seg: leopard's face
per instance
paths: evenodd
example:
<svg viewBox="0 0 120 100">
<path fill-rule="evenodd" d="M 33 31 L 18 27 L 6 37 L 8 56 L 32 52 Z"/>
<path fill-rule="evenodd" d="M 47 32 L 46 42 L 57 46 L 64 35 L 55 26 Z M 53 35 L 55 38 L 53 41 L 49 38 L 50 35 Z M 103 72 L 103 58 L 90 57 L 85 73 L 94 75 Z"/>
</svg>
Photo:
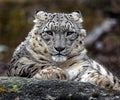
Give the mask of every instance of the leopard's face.
<svg viewBox="0 0 120 100">
<path fill-rule="evenodd" d="M 81 31 L 82 25 L 81 27 L 82 18 L 80 13 L 76 12 L 70 13 L 72 14 L 55 13 L 54 13 L 38 12 L 36 17 L 40 19 L 39 20 L 43 21 L 43 24 L 40 26 L 39 26 L 38 22 L 37 24 L 39 28 L 38 32 L 39 36 L 38 35 L 39 40 L 43 40 L 42 41 L 43 46 L 51 56 L 53 60 L 53 61 L 60 62 L 66 61 L 68 57 L 75 48 L 78 48 L 78 44 L 83 37 L 83 33 Z"/>
</svg>

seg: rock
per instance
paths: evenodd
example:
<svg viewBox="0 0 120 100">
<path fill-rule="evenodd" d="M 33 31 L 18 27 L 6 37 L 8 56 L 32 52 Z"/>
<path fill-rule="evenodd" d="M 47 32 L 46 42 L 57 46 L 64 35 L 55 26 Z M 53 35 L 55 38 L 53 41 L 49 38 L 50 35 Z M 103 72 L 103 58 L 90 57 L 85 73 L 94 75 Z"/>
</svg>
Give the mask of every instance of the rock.
<svg viewBox="0 0 120 100">
<path fill-rule="evenodd" d="M 5 53 L 9 52 L 8 51 L 8 47 L 4 45 L 1 45 L 0 43 L 0 61 L 2 61 L 4 59 L 5 55 Z"/>
<path fill-rule="evenodd" d="M 93 85 L 88 83 L 80 83 L 68 81 L 50 80 L 42 80 L 42 81 L 34 79 L 30 79 L 17 77 L 1 77 L 0 80 L 0 100 L 120 100 L 120 91 L 118 91 L 110 89 L 100 89 Z"/>
<path fill-rule="evenodd" d="M 4 45 L 0 45 L 0 53 L 3 53 L 8 51 L 8 47 Z"/>
</svg>

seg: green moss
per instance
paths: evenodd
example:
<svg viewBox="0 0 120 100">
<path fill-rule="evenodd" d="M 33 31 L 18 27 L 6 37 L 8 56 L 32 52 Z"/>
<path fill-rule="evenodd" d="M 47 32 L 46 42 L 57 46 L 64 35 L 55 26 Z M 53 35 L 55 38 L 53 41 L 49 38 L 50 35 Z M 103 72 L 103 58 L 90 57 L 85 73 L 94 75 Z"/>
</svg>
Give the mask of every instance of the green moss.
<svg viewBox="0 0 120 100">
<path fill-rule="evenodd" d="M 11 89 L 10 88 L 9 92 L 18 93 L 19 89 L 17 85 L 13 85 Z"/>
<path fill-rule="evenodd" d="M 99 93 L 95 93 L 97 92 L 93 93 L 92 92 L 92 97 L 97 98 L 99 97 Z"/>
</svg>

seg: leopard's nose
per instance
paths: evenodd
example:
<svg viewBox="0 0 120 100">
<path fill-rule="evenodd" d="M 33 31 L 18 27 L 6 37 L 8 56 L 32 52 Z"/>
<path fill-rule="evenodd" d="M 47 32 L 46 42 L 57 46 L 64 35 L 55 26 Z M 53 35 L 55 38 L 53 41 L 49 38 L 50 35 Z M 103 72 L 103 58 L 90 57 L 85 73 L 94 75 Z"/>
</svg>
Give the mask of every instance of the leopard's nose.
<svg viewBox="0 0 120 100">
<path fill-rule="evenodd" d="M 60 52 L 64 50 L 66 48 L 62 47 L 55 47 L 56 50 Z"/>
</svg>

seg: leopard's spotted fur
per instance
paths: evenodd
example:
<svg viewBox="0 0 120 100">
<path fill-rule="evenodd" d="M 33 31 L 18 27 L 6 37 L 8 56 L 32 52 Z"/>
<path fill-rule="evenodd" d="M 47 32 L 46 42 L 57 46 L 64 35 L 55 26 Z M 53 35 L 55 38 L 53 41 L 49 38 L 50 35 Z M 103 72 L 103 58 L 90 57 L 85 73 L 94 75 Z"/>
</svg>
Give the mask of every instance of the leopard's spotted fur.
<svg viewBox="0 0 120 100">
<path fill-rule="evenodd" d="M 104 88 L 107 87 L 112 87 L 116 89 L 120 89 L 120 82 L 117 77 L 116 77 L 104 67 L 88 57 L 86 53 L 86 50 L 84 46 L 84 38 L 86 34 L 85 30 L 82 28 L 82 24 L 83 20 L 80 12 L 73 12 L 69 14 L 63 13 L 49 13 L 42 11 L 40 11 L 35 14 L 34 26 L 30 33 L 28 35 L 25 41 L 20 44 L 14 52 L 12 60 L 10 61 L 8 75 L 10 76 L 31 77 L 39 79 L 52 79 L 69 80 L 81 82 L 88 82 L 93 84 Z"/>
</svg>

